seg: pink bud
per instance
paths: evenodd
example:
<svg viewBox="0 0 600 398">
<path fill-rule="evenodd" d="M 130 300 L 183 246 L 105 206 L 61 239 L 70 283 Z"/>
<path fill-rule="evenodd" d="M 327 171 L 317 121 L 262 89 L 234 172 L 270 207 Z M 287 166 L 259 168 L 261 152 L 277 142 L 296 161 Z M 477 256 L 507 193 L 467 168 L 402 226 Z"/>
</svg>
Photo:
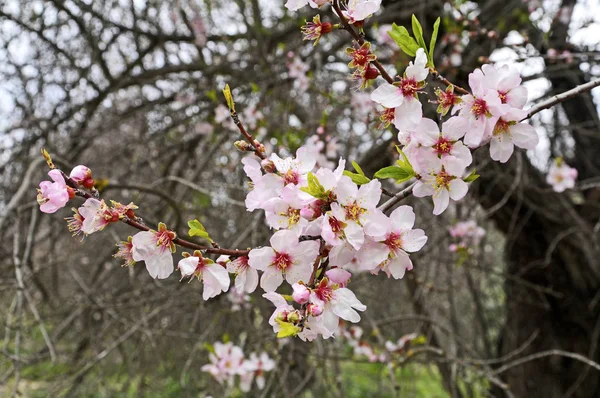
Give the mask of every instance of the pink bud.
<svg viewBox="0 0 600 398">
<path fill-rule="evenodd" d="M 310 303 L 307 307 L 307 310 L 309 314 L 315 317 L 320 315 L 323 313 L 323 309 L 322 305 L 314 303 Z"/>
<path fill-rule="evenodd" d="M 325 130 L 323 126 L 319 126 L 316 131 L 318 135 L 319 134 L 323 134 L 325 131 Z"/>
<path fill-rule="evenodd" d="M 308 301 L 310 296 L 310 292 L 308 288 L 304 285 L 302 284 L 296 283 L 292 285 L 294 292 L 293 290 L 292 299 L 299 304 L 304 304 Z"/>
<path fill-rule="evenodd" d="M 300 216 L 305 219 L 310 221 L 316 218 L 315 216 L 316 214 L 315 210 L 313 209 L 309 206 L 304 206 L 300 211 Z"/>
<path fill-rule="evenodd" d="M 268 173 L 272 173 L 276 171 L 276 167 L 273 161 L 269 159 L 264 159 L 261 161 L 261 165 L 264 170 Z"/>
<path fill-rule="evenodd" d="M 72 169 L 69 177 L 75 181 L 79 184 L 87 188 L 92 188 L 94 184 L 92 177 L 92 173 L 90 169 L 86 166 L 82 165 L 79 165 Z"/>
<path fill-rule="evenodd" d="M 348 281 L 352 275 L 351 274 L 351 273 L 347 271 L 340 268 L 334 268 L 327 271 L 326 274 L 330 281 L 337 284 L 341 287 L 345 287 L 347 285 Z"/>
</svg>

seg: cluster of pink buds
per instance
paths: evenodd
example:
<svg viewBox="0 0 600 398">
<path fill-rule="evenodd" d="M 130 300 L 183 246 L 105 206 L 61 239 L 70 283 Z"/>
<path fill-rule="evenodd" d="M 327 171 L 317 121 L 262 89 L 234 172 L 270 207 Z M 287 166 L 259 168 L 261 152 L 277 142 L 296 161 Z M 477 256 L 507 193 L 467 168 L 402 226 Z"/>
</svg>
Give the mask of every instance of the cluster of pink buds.
<svg viewBox="0 0 600 398">
<path fill-rule="evenodd" d="M 259 355 L 252 353 L 246 358 L 242 349 L 230 342 L 226 343 L 215 342 L 209 355 L 210 363 L 202 366 L 201 370 L 209 373 L 221 384 L 226 383 L 230 388 L 238 384 L 241 391 L 245 393 L 250 392 L 254 379 L 258 388 L 262 390 L 265 386 L 265 373 L 274 370 L 276 363 L 264 352 Z"/>
</svg>

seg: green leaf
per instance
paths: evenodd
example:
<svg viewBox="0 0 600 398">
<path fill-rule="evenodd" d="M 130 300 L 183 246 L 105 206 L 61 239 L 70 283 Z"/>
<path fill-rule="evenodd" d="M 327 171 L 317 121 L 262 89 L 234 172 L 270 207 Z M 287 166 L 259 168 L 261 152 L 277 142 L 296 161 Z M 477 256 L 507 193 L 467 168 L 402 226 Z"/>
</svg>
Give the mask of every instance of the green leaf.
<svg viewBox="0 0 600 398">
<path fill-rule="evenodd" d="M 416 51 L 418 50 L 419 46 L 415 40 L 403 26 L 399 26 L 394 23 L 392 26 L 392 30 L 388 31 L 389 36 L 393 39 L 403 52 L 412 57 L 416 56 Z"/>
<path fill-rule="evenodd" d="M 291 323 L 282 321 L 283 320 L 276 319 L 276 322 L 280 325 L 280 329 L 277 334 L 277 338 L 282 338 L 296 336 L 301 330 L 299 327 L 292 324 Z"/>
<path fill-rule="evenodd" d="M 215 350 L 213 345 L 206 342 L 203 345 L 205 349 L 211 353 L 215 354 Z"/>
<path fill-rule="evenodd" d="M 393 178 L 398 183 L 406 181 L 413 177 L 415 174 L 410 170 L 397 166 L 389 166 L 381 169 L 375 173 L 374 177 L 384 179 L 389 178 Z"/>
<path fill-rule="evenodd" d="M 357 171 L 359 175 L 365 176 L 365 175 L 361 167 L 354 161 L 351 162 L 351 163 L 356 171 Z"/>
<path fill-rule="evenodd" d="M 206 94 L 207 98 L 211 100 L 213 102 L 218 102 L 217 94 L 215 90 L 209 90 L 211 91 L 207 91 Z"/>
<path fill-rule="evenodd" d="M 416 175 L 412 166 L 410 162 L 399 146 L 396 146 L 396 149 L 401 156 L 402 158 L 397 161 L 398 166 L 406 170 L 412 174 L 412 175 Z"/>
<path fill-rule="evenodd" d="M 191 221 L 188 221 L 189 230 L 188 235 L 193 237 L 194 236 L 198 236 L 198 237 L 206 239 L 212 243 L 213 241 L 210 237 L 205 228 L 197 219 L 195 219 Z"/>
<path fill-rule="evenodd" d="M 227 83 L 224 90 L 223 88 L 223 93 L 225 97 L 226 101 L 230 111 L 235 111 L 235 105 L 231 92 L 231 90 L 228 84 Z"/>
<path fill-rule="evenodd" d="M 476 170 L 475 169 L 466 177 L 462 179 L 466 182 L 472 182 L 478 179 L 481 176 L 478 174 L 476 174 Z"/>
<path fill-rule="evenodd" d="M 351 178 L 351 179 L 355 184 L 359 185 L 363 185 L 369 183 L 371 180 L 367 177 L 363 175 L 351 172 L 347 170 L 344 170 L 343 174 Z"/>
<path fill-rule="evenodd" d="M 416 16 L 413 13 L 412 18 L 412 27 L 413 33 L 419 46 L 420 47 L 424 49 L 425 53 L 427 53 L 427 48 L 423 35 L 423 29 Z"/>
<path fill-rule="evenodd" d="M 433 62 L 434 55 L 434 51 L 437 40 L 438 33 L 441 20 L 439 16 L 434 23 L 432 36 L 430 40 L 429 53 L 429 62 L 431 67 L 434 67 L 434 60 Z"/>
<path fill-rule="evenodd" d="M 327 199 L 328 193 L 320 183 L 317 178 L 313 173 L 309 173 L 307 177 L 308 181 L 308 186 L 300 188 L 303 192 L 305 192 L 318 199 Z"/>
</svg>

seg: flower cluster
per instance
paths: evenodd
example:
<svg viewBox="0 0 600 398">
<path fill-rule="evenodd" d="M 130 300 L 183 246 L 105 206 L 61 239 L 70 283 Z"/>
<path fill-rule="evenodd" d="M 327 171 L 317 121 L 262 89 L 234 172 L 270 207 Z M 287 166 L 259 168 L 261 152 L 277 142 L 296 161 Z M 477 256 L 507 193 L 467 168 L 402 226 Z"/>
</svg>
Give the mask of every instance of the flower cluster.
<svg viewBox="0 0 600 398">
<path fill-rule="evenodd" d="M 247 194 L 246 205 L 249 211 L 264 209 L 268 225 L 276 231 L 270 239 L 270 246 L 250 250 L 248 263 L 251 268 L 262 272 L 260 286 L 266 292 L 265 297 L 275 303 L 276 309 L 270 321 L 275 331 L 281 335 L 282 322 L 292 334 L 298 333 L 301 338 L 311 340 L 318 335 L 328 338 L 337 332 L 339 318 L 357 323 L 361 318 L 356 311 L 363 311 L 365 307 L 346 286 L 351 276 L 351 270 L 358 261 L 359 269 L 377 274 L 380 270 L 397 279 L 402 278 L 407 270 L 413 269 L 409 253 L 420 250 L 427 240 L 423 230 L 413 229 L 415 214 L 410 206 L 400 206 L 389 217 L 377 208 L 381 195 L 381 182 L 373 180 L 359 187 L 351 178 L 343 174 L 345 162 L 342 158 L 335 170 L 322 167 L 315 170 L 316 160 L 315 152 L 306 147 L 300 147 L 294 157 L 281 158 L 275 154 L 263 161 L 254 156 L 243 158 L 245 172 L 252 182 L 253 189 Z M 302 307 L 297 309 L 275 292 L 285 281 L 294 288 L 293 300 Z"/>
<path fill-rule="evenodd" d="M 242 349 L 230 342 L 226 343 L 215 342 L 213 346 L 213 349 L 209 356 L 210 363 L 202 366 L 201 370 L 210 373 L 220 384 L 227 383 L 230 387 L 234 385 L 236 381 L 236 376 L 239 376 L 239 387 L 241 391 L 246 393 L 250 391 L 254 380 L 256 380 L 257 387 L 262 390 L 265 385 L 265 373 L 274 369 L 276 363 L 264 352 L 259 355 L 252 353 L 246 358 Z"/>
<path fill-rule="evenodd" d="M 416 52 L 415 62 L 410 62 L 399 82 L 384 83 L 371 93 L 371 99 L 389 110 L 393 109 L 393 124 L 400 131 L 398 138 L 409 161 L 419 178 L 412 193 L 418 197 L 433 196 L 434 214 L 439 215 L 448 207 L 450 200 L 461 200 L 469 189 L 463 178 L 467 168 L 472 162 L 471 149 L 490 144 L 490 155 L 492 159 L 504 163 L 511 157 L 515 146 L 526 149 L 534 149 L 539 140 L 534 128 L 528 124 L 520 122 L 528 115 L 523 109 L 527 99 L 527 89 L 522 86 L 518 69 L 506 66 L 498 68 L 491 65 L 484 65 L 469 75 L 469 84 L 473 94 L 456 95 L 453 85 L 446 90 L 437 89 L 438 103 L 438 113 L 444 116 L 451 110 L 452 116 L 439 126 L 435 121 L 423 117 L 419 93 L 424 86 L 430 71 L 425 49 L 419 48 Z M 389 123 L 392 113 L 383 113 Z"/>
</svg>

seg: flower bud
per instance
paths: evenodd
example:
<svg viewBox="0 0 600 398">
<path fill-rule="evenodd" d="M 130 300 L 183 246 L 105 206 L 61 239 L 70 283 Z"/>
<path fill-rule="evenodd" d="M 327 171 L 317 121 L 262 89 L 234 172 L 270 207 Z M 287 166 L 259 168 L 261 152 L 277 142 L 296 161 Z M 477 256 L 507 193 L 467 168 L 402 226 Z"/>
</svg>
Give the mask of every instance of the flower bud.
<svg viewBox="0 0 600 398">
<path fill-rule="evenodd" d="M 272 173 L 275 172 L 276 168 L 276 167 L 273 161 L 269 159 L 264 159 L 261 161 L 261 165 L 264 171 L 268 173 Z"/>
<path fill-rule="evenodd" d="M 310 291 L 305 285 L 298 283 L 296 283 L 292 285 L 293 291 L 292 297 L 296 303 L 301 304 L 305 304 L 309 299 L 310 295 Z"/>
<path fill-rule="evenodd" d="M 364 75 L 363 75 L 366 80 L 372 80 L 377 78 L 379 74 L 379 72 L 375 67 L 369 66 L 364 73 Z"/>
<path fill-rule="evenodd" d="M 294 310 L 287 315 L 287 321 L 294 324 L 298 323 L 300 321 L 301 317 L 300 313 L 296 310 Z"/>
<path fill-rule="evenodd" d="M 252 151 L 253 150 L 252 146 L 245 141 L 241 140 L 239 140 L 234 142 L 234 146 L 237 147 L 235 148 L 242 152 Z"/>
<path fill-rule="evenodd" d="M 309 303 L 307 307 L 307 312 L 311 315 L 315 317 L 316 317 L 322 314 L 323 313 L 323 309 L 322 305 L 315 303 Z"/>
<path fill-rule="evenodd" d="M 316 213 L 314 209 L 313 209 L 309 206 L 304 206 L 300 211 L 300 216 L 305 219 L 311 221 L 315 219 L 316 218 L 315 215 Z"/>
<path fill-rule="evenodd" d="M 75 181 L 80 185 L 84 186 L 84 187 L 89 189 L 93 188 L 94 184 L 94 180 L 92 178 L 92 173 L 90 169 L 86 166 L 82 165 L 79 165 L 72 169 L 69 177 Z"/>
</svg>

